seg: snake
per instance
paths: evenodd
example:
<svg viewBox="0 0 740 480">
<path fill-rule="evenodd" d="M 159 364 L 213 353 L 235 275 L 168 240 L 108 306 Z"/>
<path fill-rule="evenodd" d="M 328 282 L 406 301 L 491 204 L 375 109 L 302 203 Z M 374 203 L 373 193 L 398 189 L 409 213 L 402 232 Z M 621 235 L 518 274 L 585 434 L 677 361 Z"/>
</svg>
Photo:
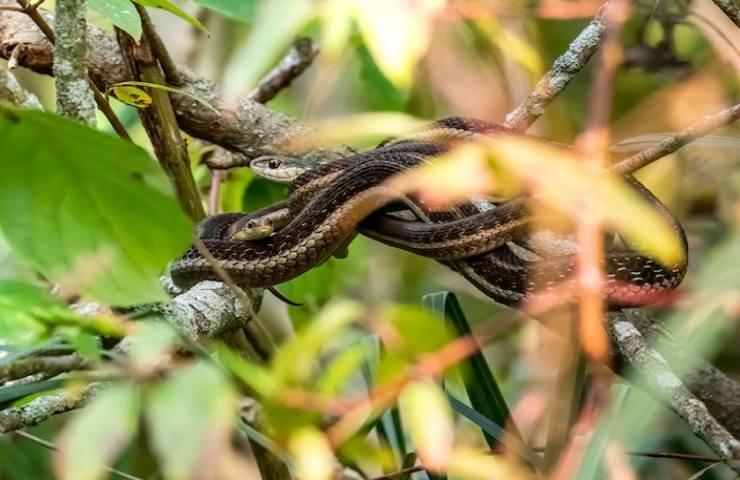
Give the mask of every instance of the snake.
<svg viewBox="0 0 740 480">
<path fill-rule="evenodd" d="M 503 304 L 516 305 L 572 279 L 575 263 L 573 254 L 536 260 L 522 259 L 506 243 L 527 235 L 530 219 L 524 202 L 517 200 L 506 202 L 494 210 L 465 216 L 448 212 L 434 214 L 433 223 L 403 221 L 376 213 L 398 201 L 400 196 L 384 187 L 383 182 L 394 175 L 425 163 L 427 158 L 446 151 L 439 137 L 466 139 L 481 131 L 508 132 L 505 128 L 482 122 L 455 118 L 442 121 L 414 137 L 388 141 L 371 151 L 351 155 L 325 164 L 297 165 L 288 157 L 254 160 L 252 167 L 257 172 L 260 161 L 284 173 L 282 181 L 291 183 L 288 200 L 266 212 L 248 215 L 226 214 L 207 220 L 200 228 L 201 240 L 220 266 L 244 286 L 269 286 L 289 280 L 328 259 L 339 246 L 352 239 L 358 230 L 381 241 L 437 259 L 456 270 L 487 295 Z M 635 306 L 651 303 L 678 286 L 686 272 L 686 256 L 674 265 L 663 265 L 648 256 L 633 251 L 610 251 L 605 254 L 605 294 L 611 307 Z M 176 285 L 187 286 L 205 278 L 217 278 L 208 260 L 192 248 L 172 264 L 171 275 Z M 680 225 L 651 193 L 630 176 L 629 182 L 667 216 L 686 251 L 686 238 Z M 261 221 L 265 227 L 259 236 L 272 229 L 273 234 L 260 240 L 242 234 Z M 265 219 L 266 215 L 280 221 L 273 224 Z"/>
</svg>

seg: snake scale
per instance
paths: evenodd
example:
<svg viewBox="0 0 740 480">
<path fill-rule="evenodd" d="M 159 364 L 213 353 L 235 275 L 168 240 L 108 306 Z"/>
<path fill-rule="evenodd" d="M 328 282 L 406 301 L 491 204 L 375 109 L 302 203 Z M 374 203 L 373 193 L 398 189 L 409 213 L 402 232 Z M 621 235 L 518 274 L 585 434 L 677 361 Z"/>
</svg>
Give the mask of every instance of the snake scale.
<svg viewBox="0 0 740 480">
<path fill-rule="evenodd" d="M 385 142 L 374 149 L 318 165 L 301 163 L 300 159 L 277 157 L 255 160 L 252 165 L 255 170 L 266 167 L 274 170 L 273 179 L 290 183 L 288 199 L 252 214 L 230 213 L 210 217 L 199 226 L 198 237 L 222 269 L 241 285 L 252 287 L 271 286 L 291 279 L 324 262 L 354 238 L 358 231 L 381 242 L 438 260 L 458 272 L 489 297 L 508 305 L 516 305 L 533 298 L 556 294 L 559 302 L 569 295 L 575 297 L 576 289 L 567 287 L 575 268 L 574 254 L 550 255 L 538 259 L 524 258 L 512 249 L 511 241 L 526 242 L 533 221 L 524 198 L 511 199 L 486 212 L 480 212 L 471 205 L 461 205 L 444 212 L 431 212 L 417 201 L 406 199 L 384 185 L 393 176 L 428 162 L 431 158 L 448 150 L 451 144 L 478 136 L 510 132 L 502 126 L 482 121 L 452 117 L 437 122 L 419 134 Z M 604 292 L 609 308 L 645 305 L 656 301 L 679 285 L 686 272 L 687 246 L 684 231 L 664 205 L 632 176 L 624 179 L 666 217 L 684 248 L 683 260 L 673 265 L 663 265 L 647 255 L 629 250 L 608 250 L 604 256 L 605 283 Z M 193 246 L 171 265 L 172 280 L 179 286 L 186 287 L 205 279 L 219 279 L 210 262 Z M 409 207 L 422 221 L 408 221 L 396 218 L 387 212 Z"/>
</svg>

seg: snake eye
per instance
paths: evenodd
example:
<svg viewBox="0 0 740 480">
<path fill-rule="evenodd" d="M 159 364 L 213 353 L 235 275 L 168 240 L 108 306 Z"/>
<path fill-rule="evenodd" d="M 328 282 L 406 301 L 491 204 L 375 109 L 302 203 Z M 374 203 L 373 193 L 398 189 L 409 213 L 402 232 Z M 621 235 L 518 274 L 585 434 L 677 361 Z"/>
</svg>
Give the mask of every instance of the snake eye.
<svg viewBox="0 0 740 480">
<path fill-rule="evenodd" d="M 247 222 L 246 227 L 247 228 L 252 229 L 257 227 L 257 224 L 255 220 L 251 220 Z"/>
<path fill-rule="evenodd" d="M 268 167 L 272 169 L 276 169 L 280 167 L 282 163 L 280 160 L 276 159 L 270 159 L 268 163 Z"/>
</svg>

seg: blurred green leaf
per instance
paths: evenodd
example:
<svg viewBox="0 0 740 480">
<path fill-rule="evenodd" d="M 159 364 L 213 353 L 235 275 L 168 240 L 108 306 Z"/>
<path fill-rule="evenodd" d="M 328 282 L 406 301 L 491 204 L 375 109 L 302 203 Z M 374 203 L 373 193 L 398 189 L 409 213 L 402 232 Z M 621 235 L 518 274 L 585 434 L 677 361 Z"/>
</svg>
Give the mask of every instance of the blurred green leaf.
<svg viewBox="0 0 740 480">
<path fill-rule="evenodd" d="M 0 108 L 0 138 L 7 142 L 0 163 L 0 228 L 12 248 L 50 279 L 61 283 L 67 288 L 115 305 L 127 305 L 166 299 L 158 279 L 166 264 L 186 248 L 191 236 L 191 224 L 172 195 L 165 176 L 144 150 L 130 143 L 53 115 L 30 111 L 20 112 Z"/>
<path fill-rule="evenodd" d="M 322 394 L 335 396 L 342 392 L 342 388 L 351 377 L 360 372 L 361 366 L 365 358 L 365 349 L 361 344 L 357 344 L 341 351 L 336 357 L 332 358 L 324 369 L 317 382 L 316 390 Z"/>
<path fill-rule="evenodd" d="M 9 343 L 13 345 L 33 345 L 43 338 L 48 334 L 49 327 L 46 321 L 57 318 L 61 318 L 71 321 L 75 318 L 75 314 L 54 299 L 41 288 L 19 282 L 9 281 L 0 281 L 0 343 Z"/>
<path fill-rule="evenodd" d="M 606 455 L 606 450 L 612 436 L 612 430 L 614 429 L 615 423 L 623 419 L 621 410 L 630 389 L 628 385 L 623 384 L 619 385 L 615 385 L 612 390 L 611 401 L 607 410 L 600 418 L 596 429 L 590 439 L 587 449 L 574 480 L 589 480 L 598 477 L 599 467 L 602 463 Z"/>
<path fill-rule="evenodd" d="M 482 352 L 479 350 L 463 362 L 464 367 L 463 378 L 467 394 L 474 409 L 497 424 L 504 426 L 511 420 L 511 414 L 501 391 L 494 377 Z M 425 307 L 441 318 L 446 318 L 453 326 L 459 337 L 469 336 L 473 333 L 455 294 L 448 292 L 439 292 L 424 296 L 423 301 Z M 496 438 L 485 432 L 483 432 L 490 449 L 495 449 L 497 445 Z M 511 422 L 511 431 L 514 436 L 521 437 L 515 425 Z"/>
<path fill-rule="evenodd" d="M 240 22 L 248 22 L 252 20 L 254 16 L 254 12 L 259 1 L 257 0 L 195 0 L 195 2 L 204 7 L 208 8 Z"/>
<path fill-rule="evenodd" d="M 431 382 L 424 382 L 418 381 L 408 385 L 402 392 L 398 400 L 400 413 L 408 429 L 409 435 L 417 449 L 417 454 L 426 468 L 435 471 L 443 470 L 451 453 L 454 439 L 454 431 L 452 415 L 445 395 L 439 386 Z"/>
<path fill-rule="evenodd" d="M 358 303 L 347 301 L 337 301 L 326 306 L 318 315 L 314 321 L 281 348 L 276 354 L 272 363 L 272 371 L 277 382 L 297 381 L 302 382 L 309 380 L 318 364 L 318 356 L 327 345 L 327 340 L 337 336 L 362 314 L 362 308 Z"/>
<path fill-rule="evenodd" d="M 378 0 L 371 2 L 357 0 L 353 2 L 355 19 L 369 49 L 380 68 L 393 82 L 402 87 L 410 86 L 417 61 L 426 51 L 430 42 L 434 17 L 444 6 L 444 0 L 422 0 L 411 3 L 392 0 Z"/>
<path fill-rule="evenodd" d="M 314 3 L 310 0 L 262 0 L 259 5 L 255 16 L 254 27 L 245 43 L 236 50 L 224 74 L 224 87 L 227 91 L 236 92 L 246 91 L 256 86 L 261 76 L 266 72 L 281 53 L 286 50 L 300 31 L 314 15 Z"/>
<path fill-rule="evenodd" d="M 199 30 L 207 34 L 208 32 L 204 25 L 198 20 L 189 15 L 172 2 L 169 0 L 131 0 L 145 7 L 152 7 L 164 10 L 177 16 L 189 23 Z"/>
<path fill-rule="evenodd" d="M 150 440 L 154 451 L 159 460 L 165 478 L 172 480 L 185 480 L 197 477 L 197 472 L 213 472 L 228 450 L 232 427 L 236 418 L 236 398 L 233 389 L 222 373 L 209 364 L 198 362 L 176 372 L 163 383 L 152 388 L 148 391 L 146 409 Z"/>
<path fill-rule="evenodd" d="M 89 0 L 87 4 L 90 9 L 98 13 L 118 27 L 126 32 L 138 41 L 142 34 L 142 29 L 141 20 L 136 9 L 130 0 Z"/>
<path fill-rule="evenodd" d="M 502 427 L 475 409 L 472 408 L 450 394 L 446 394 L 451 407 L 454 411 L 471 421 L 488 435 L 505 446 L 513 452 L 520 456 L 531 465 L 536 466 L 541 464 L 540 457 L 533 451 L 523 444 L 519 438 L 509 433 Z"/>
<path fill-rule="evenodd" d="M 128 355 L 133 366 L 138 369 L 145 370 L 157 365 L 161 362 L 163 356 L 172 350 L 177 341 L 178 336 L 174 326 L 168 324 L 163 321 L 151 321 L 145 323 L 135 332 L 126 339 L 131 343 L 130 351 Z"/>
<path fill-rule="evenodd" d="M 230 349 L 224 347 L 219 350 L 219 358 L 226 368 L 244 383 L 252 389 L 259 395 L 264 398 L 269 398 L 279 391 L 278 387 L 268 370 L 261 366 L 246 360 L 237 353 Z"/>
<path fill-rule="evenodd" d="M 393 305 L 383 309 L 382 317 L 392 323 L 400 337 L 400 341 L 395 345 L 387 347 L 389 355 L 398 354 L 411 358 L 422 354 L 431 353 L 437 351 L 446 345 L 452 338 L 441 318 L 420 307 L 409 305 Z M 423 336 L 418 334 L 424 332 Z"/>
<path fill-rule="evenodd" d="M 61 327 L 55 331 L 79 354 L 95 361 L 100 360 L 101 356 L 101 345 L 98 337 L 82 330 L 81 328 L 75 326 L 73 327 Z"/>
<path fill-rule="evenodd" d="M 85 408 L 77 412 L 65 428 L 58 443 L 59 449 L 55 456 L 55 469 L 59 479 L 66 480 L 94 480 L 102 477 L 104 466 L 110 464 L 127 445 L 137 431 L 139 410 L 137 389 L 129 385 L 118 385 L 102 393 Z"/>
</svg>

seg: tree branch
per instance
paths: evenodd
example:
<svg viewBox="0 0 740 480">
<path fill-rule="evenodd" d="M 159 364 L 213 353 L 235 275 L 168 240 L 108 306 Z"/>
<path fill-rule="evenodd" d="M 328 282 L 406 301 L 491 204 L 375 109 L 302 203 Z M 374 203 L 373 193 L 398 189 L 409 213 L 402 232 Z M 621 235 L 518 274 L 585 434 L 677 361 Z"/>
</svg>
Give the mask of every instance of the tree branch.
<svg viewBox="0 0 740 480">
<path fill-rule="evenodd" d="M 613 312 L 607 315 L 607 328 L 611 337 L 615 340 L 620 352 L 629 363 L 645 380 L 655 395 L 683 419 L 695 435 L 700 438 L 728 463 L 732 469 L 740 474 L 740 442 L 722 425 L 714 418 L 704 403 L 690 392 L 681 380 L 668 368 L 668 364 L 662 355 L 650 347 L 639 330 L 619 312 Z"/>
<path fill-rule="evenodd" d="M 20 407 L 11 408 L 0 411 L 0 434 L 6 433 L 36 425 L 56 415 L 79 408 L 85 405 L 96 395 L 111 386 L 106 382 L 96 382 L 88 385 L 78 392 L 67 391 L 39 397 Z"/>
<path fill-rule="evenodd" d="M 565 53 L 556 59 L 549 71 L 545 74 L 525 100 L 507 115 L 504 125 L 520 132 L 524 132 L 544 113 L 546 108 L 567 86 L 574 76 L 582 70 L 600 46 L 606 27 L 607 20 L 605 14 L 609 5 L 614 0 L 608 0 L 593 19 L 571 43 Z"/>
<path fill-rule="evenodd" d="M 89 85 L 87 74 L 87 48 L 85 32 L 86 28 L 86 0 L 58 0 L 57 4 L 56 31 L 53 72 L 56 86 L 57 113 L 66 117 L 94 127 L 96 123 L 94 97 Z"/>
<path fill-rule="evenodd" d="M 309 38 L 301 38 L 296 40 L 291 48 L 282 60 L 261 80 L 256 88 L 248 94 L 248 98 L 256 102 L 265 103 L 271 100 L 282 90 L 288 87 L 292 82 L 296 78 L 309 67 L 319 52 L 318 46 Z"/>
<path fill-rule="evenodd" d="M 193 220 L 198 221 L 206 216 L 191 170 L 187 148 L 180 132 L 168 92 L 150 87 L 149 92 L 153 103 L 147 108 L 137 110 L 160 164 L 174 185 L 177 197 L 184 210 Z M 137 45 L 132 37 L 116 27 L 118 42 L 129 69 L 133 73 L 135 80 L 161 85 L 165 85 L 165 79 L 153 54 L 146 33 Z"/>
<path fill-rule="evenodd" d="M 67 355 L 24 358 L 4 365 L 0 365 L 0 385 L 8 381 L 20 379 L 35 374 L 42 373 L 49 377 L 55 376 L 62 373 L 77 370 L 89 369 L 93 363 L 88 359 L 76 354 Z"/>
<path fill-rule="evenodd" d="M 170 94 L 177 121 L 181 129 L 193 136 L 221 146 L 233 152 L 235 156 L 248 160 L 255 157 L 280 152 L 287 140 L 309 132 L 308 128 L 296 123 L 284 115 L 245 97 L 233 99 L 225 98 L 220 86 L 183 67 L 178 67 L 183 80 L 182 89 L 189 94 L 204 100 L 216 108 L 217 112 L 205 108 L 190 96 Z M 19 65 L 44 74 L 50 74 L 52 67 L 52 48 L 36 25 L 22 14 L 11 11 L 0 11 L 0 58 L 10 58 L 15 53 Z M 113 84 L 133 80 L 132 75 L 123 60 L 119 47 L 114 39 L 93 26 L 88 26 L 89 65 L 91 76 L 99 87 L 104 89 Z M 40 11 L 41 16 L 49 23 L 54 23 L 52 12 Z M 13 0 L 0 0 L 0 5 L 9 5 Z"/>
<path fill-rule="evenodd" d="M 43 110 L 43 108 L 37 97 L 20 86 L 15 77 L 10 71 L 4 69 L 0 69 L 0 99 L 8 102 L 18 107 L 26 109 Z"/>
</svg>

